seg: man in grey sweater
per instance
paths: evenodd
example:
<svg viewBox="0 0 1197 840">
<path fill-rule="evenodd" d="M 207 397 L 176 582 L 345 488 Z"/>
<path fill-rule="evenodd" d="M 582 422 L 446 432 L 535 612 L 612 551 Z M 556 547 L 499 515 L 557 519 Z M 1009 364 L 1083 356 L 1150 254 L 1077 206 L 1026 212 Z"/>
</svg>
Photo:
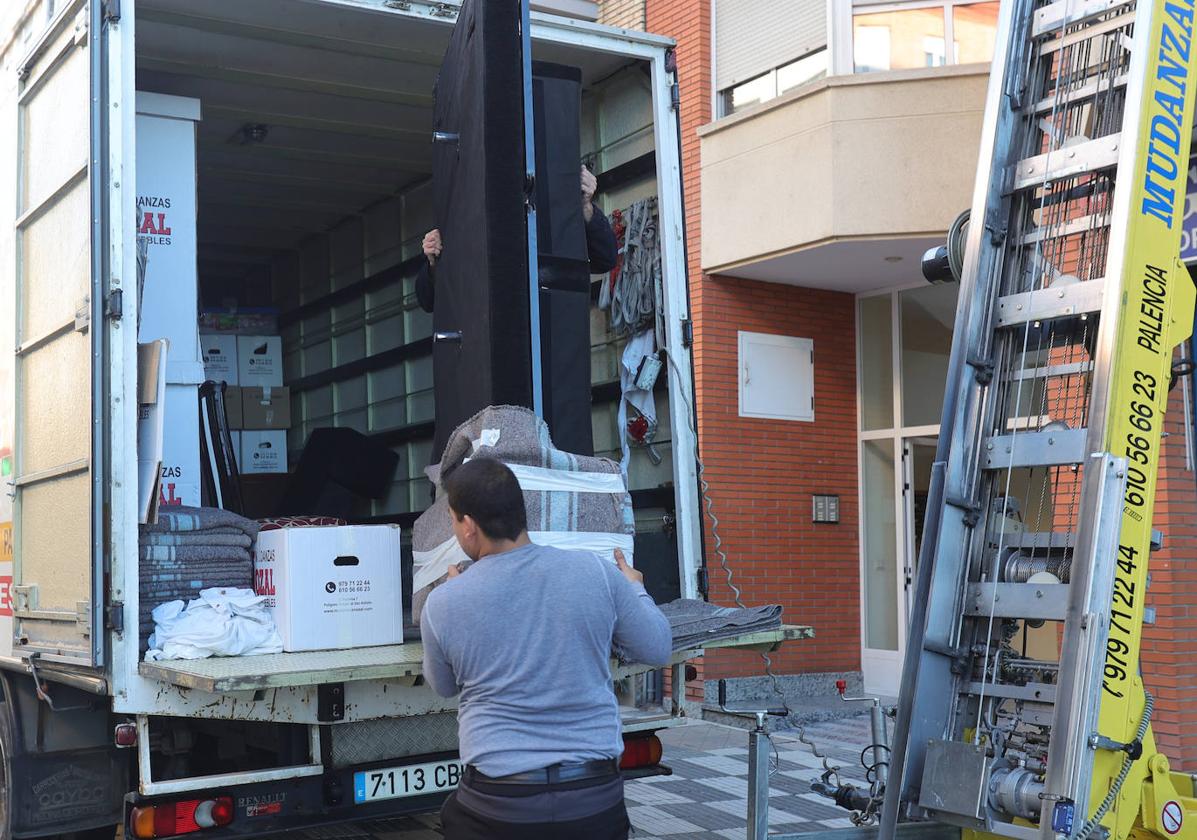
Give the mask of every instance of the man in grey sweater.
<svg viewBox="0 0 1197 840">
<path fill-rule="evenodd" d="M 672 648 L 669 623 L 644 590 L 641 576 L 616 551 L 616 563 L 587 552 L 570 552 L 533 544 L 528 538 L 523 494 L 511 470 L 494 459 L 476 459 L 456 469 L 444 479 L 456 536 L 466 554 L 477 562 L 433 591 L 421 614 L 426 680 L 443 697 L 460 694 L 459 738 L 462 761 L 467 765 L 460 787 L 445 804 L 441 818 L 447 840 L 536 840 L 542 838 L 624 840 L 629 828 L 618 764 L 623 747 L 619 711 L 611 685 L 610 654 L 613 640 L 643 664 L 661 666 L 668 662 Z"/>
</svg>

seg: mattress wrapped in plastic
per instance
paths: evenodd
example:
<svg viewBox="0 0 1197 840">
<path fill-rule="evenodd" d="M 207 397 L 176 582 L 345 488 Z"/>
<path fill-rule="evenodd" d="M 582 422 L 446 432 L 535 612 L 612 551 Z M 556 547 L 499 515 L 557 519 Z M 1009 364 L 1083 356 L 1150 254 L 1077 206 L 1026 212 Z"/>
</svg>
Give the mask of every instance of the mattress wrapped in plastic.
<svg viewBox="0 0 1197 840">
<path fill-rule="evenodd" d="M 451 433 L 439 465 L 428 472 L 439 488 L 440 478 L 472 458 L 496 458 L 512 468 L 524 492 L 530 536 L 534 543 L 573 550 L 591 551 L 613 560 L 614 549 L 621 548 L 629 563 L 633 563 L 634 520 L 631 500 L 618 464 L 610 459 L 569 454 L 554 448 L 546 424 L 525 407 L 491 406 L 475 415 Z M 454 537 L 447 498 L 438 492 L 436 502 L 415 521 L 413 536 L 413 620 L 418 623 L 423 604 L 432 589 L 445 580 L 449 565 L 469 562 Z"/>
</svg>

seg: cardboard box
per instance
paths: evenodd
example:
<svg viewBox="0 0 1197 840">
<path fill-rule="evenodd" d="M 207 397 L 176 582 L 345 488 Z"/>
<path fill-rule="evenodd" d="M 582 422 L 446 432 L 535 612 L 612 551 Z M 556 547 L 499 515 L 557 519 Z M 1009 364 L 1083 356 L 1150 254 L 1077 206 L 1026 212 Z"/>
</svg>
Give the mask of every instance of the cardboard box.
<svg viewBox="0 0 1197 840">
<path fill-rule="evenodd" d="M 159 478 L 163 457 L 164 419 L 165 413 L 167 341 L 160 340 L 138 345 L 138 401 L 137 450 L 138 466 L 139 522 L 144 524 L 156 522 L 160 495 Z"/>
<path fill-rule="evenodd" d="M 200 334 L 200 344 L 206 379 L 219 382 L 223 381 L 229 385 L 238 385 L 237 339 L 236 335 Z"/>
<path fill-rule="evenodd" d="M 200 449 L 200 428 L 198 386 L 167 383 L 165 401 L 164 443 L 160 479 L 160 504 L 199 507 L 201 502 Z"/>
<path fill-rule="evenodd" d="M 282 638 L 285 651 L 343 649 L 402 643 L 401 574 L 400 528 L 395 525 L 288 528 L 260 532 L 255 549 L 255 591 L 266 597 Z"/>
<path fill-rule="evenodd" d="M 286 387 L 276 388 L 244 387 L 239 389 L 242 428 L 248 430 L 258 430 L 287 429 L 291 427 L 290 390 Z"/>
<path fill-rule="evenodd" d="M 281 336 L 237 336 L 238 374 L 238 384 L 243 387 L 283 387 L 283 358 Z"/>
<path fill-rule="evenodd" d="M 274 473 L 287 473 L 287 443 L 285 430 L 251 431 L 240 431 L 241 438 L 239 466 L 241 474 Z"/>
<path fill-rule="evenodd" d="M 197 306 L 197 220 L 196 125 L 201 117 L 200 100 L 138 91 L 136 98 L 136 164 L 137 240 L 147 246 L 143 286 L 140 290 L 139 341 L 146 343 L 163 337 L 169 341 L 170 363 L 199 361 Z"/>
<path fill-rule="evenodd" d="M 235 386 L 227 386 L 224 393 L 224 399 L 226 418 L 230 430 L 239 430 L 244 427 L 242 393 L 242 388 Z"/>
</svg>

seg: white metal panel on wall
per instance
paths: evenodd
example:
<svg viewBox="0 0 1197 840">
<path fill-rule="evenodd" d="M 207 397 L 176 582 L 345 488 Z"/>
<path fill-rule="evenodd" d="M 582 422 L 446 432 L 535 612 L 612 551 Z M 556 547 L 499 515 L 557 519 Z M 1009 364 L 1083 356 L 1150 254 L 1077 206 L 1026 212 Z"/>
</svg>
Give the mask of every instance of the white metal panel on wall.
<svg viewBox="0 0 1197 840">
<path fill-rule="evenodd" d="M 716 89 L 723 90 L 801 57 L 827 45 L 827 0 L 715 0 L 715 59 Z"/>
</svg>

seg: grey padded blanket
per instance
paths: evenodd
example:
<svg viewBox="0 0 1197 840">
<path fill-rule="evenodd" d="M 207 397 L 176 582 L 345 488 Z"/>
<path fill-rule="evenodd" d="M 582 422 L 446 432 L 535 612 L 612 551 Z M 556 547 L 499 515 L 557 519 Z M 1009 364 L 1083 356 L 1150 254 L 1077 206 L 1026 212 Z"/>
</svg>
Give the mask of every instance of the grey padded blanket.
<svg viewBox="0 0 1197 840">
<path fill-rule="evenodd" d="M 142 652 L 147 648 L 147 641 L 154 628 L 152 612 L 155 607 L 169 601 L 194 599 L 202 589 L 220 588 L 253 589 L 253 562 L 251 550 L 259 529 L 258 523 L 222 509 L 174 506 L 160 508 L 157 522 L 140 528 L 139 563 L 139 632 Z"/>
<path fill-rule="evenodd" d="M 471 458 L 495 458 L 517 469 L 522 466 L 587 480 L 605 481 L 611 491 L 577 492 L 566 490 L 531 490 L 527 481 L 521 477 L 528 517 L 528 529 L 538 542 L 549 543 L 548 534 L 572 533 L 600 538 L 605 534 L 621 539 L 630 563 L 634 521 L 631 501 L 617 463 L 609 459 L 569 454 L 554 447 L 546 424 L 525 407 L 493 406 L 483 410 L 457 428 L 449 438 L 441 462 L 427 473 L 439 487 L 440 479 Z M 413 551 L 416 559 L 412 615 L 417 624 L 427 594 L 445 580 L 447 546 L 455 546 L 447 500 L 442 495 L 416 520 L 413 531 Z M 465 558 L 455 555 L 454 562 Z"/>
<path fill-rule="evenodd" d="M 768 605 L 748 608 L 724 607 L 694 599 L 680 599 L 659 606 L 669 621 L 673 638 L 673 651 L 701 648 L 703 644 L 744 634 L 779 628 L 782 624 L 782 609 L 780 605 Z M 626 653 L 616 645 L 614 652 L 621 664 L 631 664 Z"/>
</svg>

